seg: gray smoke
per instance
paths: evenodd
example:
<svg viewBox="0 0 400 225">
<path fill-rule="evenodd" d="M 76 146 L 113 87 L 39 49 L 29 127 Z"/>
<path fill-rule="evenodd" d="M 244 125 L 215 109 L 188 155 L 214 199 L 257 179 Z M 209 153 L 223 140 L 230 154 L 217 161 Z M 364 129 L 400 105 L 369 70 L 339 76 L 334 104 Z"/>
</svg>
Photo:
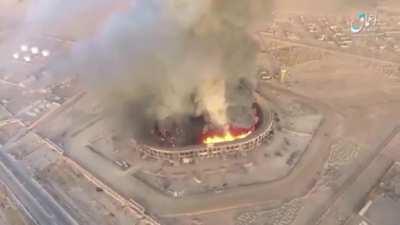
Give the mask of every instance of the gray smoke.
<svg viewBox="0 0 400 225">
<path fill-rule="evenodd" d="M 254 20 L 252 10 L 254 10 L 250 1 L 233 0 L 206 1 L 184 0 L 139 0 L 123 11 L 112 14 L 102 25 L 96 35 L 85 41 L 80 42 L 71 55 L 72 66 L 87 86 L 96 91 L 109 113 L 115 114 L 119 125 L 146 135 L 156 119 L 166 130 L 174 126 L 187 127 L 190 122 L 188 118 L 205 114 L 214 125 L 222 126 L 228 123 L 243 127 L 248 127 L 254 124 L 251 106 L 253 102 L 252 91 L 254 80 L 257 46 L 248 29 Z"/>
<path fill-rule="evenodd" d="M 108 19 L 111 15 L 128 7 L 131 5 L 130 1 L 120 0 L 70 0 L 66 1 L 62 0 L 36 0 L 34 1 L 24 1 L 23 3 L 29 4 L 29 9 L 25 18 L 25 25 L 22 29 L 24 35 L 29 34 L 35 34 L 39 33 L 44 34 L 56 34 L 65 38 L 77 39 L 86 36 L 94 35 L 101 28 L 104 21 Z"/>
<path fill-rule="evenodd" d="M 147 134 L 149 129 L 154 125 L 154 120 L 159 121 L 159 125 L 168 129 L 176 126 L 186 128 L 191 122 L 189 118 L 204 115 L 216 125 L 232 124 L 242 127 L 249 127 L 253 122 L 251 106 L 253 102 L 252 89 L 254 85 L 253 75 L 256 71 L 256 60 L 257 46 L 251 34 L 256 26 L 267 22 L 272 10 L 272 0 L 137 0 L 133 1 L 119 0 L 39 0 L 32 3 L 32 8 L 26 20 L 32 29 L 66 35 L 81 40 L 73 50 L 69 59 L 64 59 L 54 65 L 57 74 L 77 73 L 88 87 L 96 93 L 106 109 L 106 113 L 113 114 L 119 127 L 124 127 L 138 134 Z M 316 4 L 311 0 L 283 0 L 274 2 L 275 9 L 303 8 L 318 11 L 342 10 L 348 6 L 361 5 L 362 0 L 344 1 L 323 0 Z"/>
</svg>

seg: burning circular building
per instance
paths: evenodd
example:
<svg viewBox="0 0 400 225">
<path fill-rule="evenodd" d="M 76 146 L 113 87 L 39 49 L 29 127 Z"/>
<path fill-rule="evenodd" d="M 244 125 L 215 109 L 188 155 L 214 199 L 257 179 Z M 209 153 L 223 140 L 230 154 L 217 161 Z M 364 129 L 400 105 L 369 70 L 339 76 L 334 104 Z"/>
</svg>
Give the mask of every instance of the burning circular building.
<svg viewBox="0 0 400 225">
<path fill-rule="evenodd" d="M 158 159 L 160 154 L 148 152 L 152 149 L 184 154 L 187 148 L 207 148 L 209 152 L 212 146 L 220 146 L 229 143 L 241 143 L 256 137 L 259 131 L 263 132 L 261 140 L 265 137 L 263 127 L 267 124 L 269 112 L 261 107 L 254 97 L 254 89 L 256 80 L 258 44 L 250 29 L 253 19 L 252 11 L 255 7 L 248 2 L 227 0 L 219 1 L 174 1 L 138 1 L 132 9 L 115 17 L 107 23 L 102 32 L 92 42 L 80 45 L 77 49 L 79 65 L 83 67 L 82 74 L 96 74 L 96 82 L 87 82 L 101 92 L 101 100 L 117 122 L 117 127 L 125 132 L 124 135 L 132 137 L 143 146 L 141 151 Z M 217 154 L 209 154 L 196 152 L 197 156 L 206 155 L 210 157 Z M 88 52 L 91 56 L 86 56 L 83 52 Z M 234 147 L 227 146 L 231 151 Z M 179 156 L 179 160 L 186 158 Z"/>
<path fill-rule="evenodd" d="M 139 144 L 139 151 L 149 157 L 160 160 L 178 161 L 188 163 L 198 159 L 203 159 L 217 157 L 223 157 L 243 155 L 247 152 L 254 151 L 267 138 L 273 133 L 272 126 L 273 121 L 271 111 L 257 101 L 253 96 L 252 90 L 242 87 L 240 92 L 250 94 L 251 98 L 247 95 L 247 100 L 251 100 L 249 107 L 235 105 L 225 107 L 217 106 L 218 109 L 224 108 L 223 115 L 219 115 L 224 123 L 218 123 L 222 120 L 216 120 L 210 111 L 206 111 L 196 116 L 189 116 L 179 120 L 168 118 L 160 121 L 154 120 L 154 127 L 149 127 L 151 133 L 147 137 L 137 141 Z"/>
</svg>

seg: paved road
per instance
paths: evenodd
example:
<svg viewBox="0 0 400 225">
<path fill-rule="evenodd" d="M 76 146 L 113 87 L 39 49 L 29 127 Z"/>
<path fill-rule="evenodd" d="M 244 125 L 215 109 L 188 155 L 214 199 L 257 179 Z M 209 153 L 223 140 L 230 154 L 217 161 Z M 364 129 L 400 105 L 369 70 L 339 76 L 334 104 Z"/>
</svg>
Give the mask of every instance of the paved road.
<svg viewBox="0 0 400 225">
<path fill-rule="evenodd" d="M 24 207 L 36 224 L 41 225 L 78 225 L 78 223 L 43 189 L 37 182 L 33 180 L 18 162 L 13 159 L 6 153 L 5 153 L 3 148 L 0 148 L 0 178 L 9 188 Z"/>
<path fill-rule="evenodd" d="M 340 55 L 351 57 L 353 57 L 371 62 L 378 63 L 386 64 L 399 65 L 399 62 L 394 60 L 378 58 L 374 57 L 370 57 L 362 55 L 339 50 L 331 48 L 319 46 L 308 43 L 304 43 L 300 41 L 294 41 L 277 38 L 263 32 L 260 32 L 261 37 L 264 37 L 270 40 L 294 46 L 304 47 L 318 50 Z"/>
<path fill-rule="evenodd" d="M 397 151 L 397 145 L 392 145 L 392 143 L 398 143 L 400 136 L 399 137 L 400 128 L 398 125 L 377 148 L 371 156 L 357 170 L 345 183 L 342 187 L 342 191 L 337 194 L 330 202 L 331 203 L 326 210 L 318 220 L 317 222 L 311 222 L 308 224 L 328 225 L 336 223 L 337 211 L 343 210 L 343 216 L 345 213 L 350 214 L 358 210 L 359 210 L 360 204 L 371 190 L 373 187 L 382 177 L 393 164 L 393 158 L 382 153 L 396 149 Z"/>
</svg>

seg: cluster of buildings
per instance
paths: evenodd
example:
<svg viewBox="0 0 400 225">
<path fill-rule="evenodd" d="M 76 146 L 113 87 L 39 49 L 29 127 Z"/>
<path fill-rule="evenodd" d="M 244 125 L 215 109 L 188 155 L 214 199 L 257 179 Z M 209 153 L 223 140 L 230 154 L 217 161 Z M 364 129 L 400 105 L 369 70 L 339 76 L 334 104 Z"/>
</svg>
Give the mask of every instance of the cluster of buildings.
<svg viewBox="0 0 400 225">
<path fill-rule="evenodd" d="M 355 52 L 361 54 L 369 54 L 373 56 L 381 54 L 392 54 L 384 57 L 394 58 L 400 51 L 400 16 L 383 10 L 379 10 L 371 13 L 377 21 L 372 24 L 368 24 L 369 28 L 357 33 L 353 33 L 351 27 L 356 15 L 344 17 L 292 15 L 286 20 L 279 20 L 270 25 L 265 33 L 275 38 L 301 43 L 311 44 L 319 47 L 334 48 L 338 48 L 345 51 Z M 361 53 L 361 48 L 369 50 L 366 53 L 363 49 Z"/>
</svg>

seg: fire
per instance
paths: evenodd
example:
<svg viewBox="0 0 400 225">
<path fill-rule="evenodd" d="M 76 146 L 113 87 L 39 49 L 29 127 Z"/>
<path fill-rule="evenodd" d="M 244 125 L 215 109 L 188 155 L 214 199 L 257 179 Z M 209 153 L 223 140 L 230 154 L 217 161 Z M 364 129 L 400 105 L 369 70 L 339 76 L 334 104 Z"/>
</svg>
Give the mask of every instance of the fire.
<svg viewBox="0 0 400 225">
<path fill-rule="evenodd" d="M 217 143 L 226 142 L 232 141 L 244 138 L 251 134 L 251 131 L 247 132 L 248 133 L 241 134 L 236 136 L 232 134 L 232 133 L 228 131 L 224 135 L 220 136 L 216 136 L 208 137 L 204 140 L 204 144 L 213 144 Z"/>
<path fill-rule="evenodd" d="M 227 142 L 245 138 L 251 134 L 253 130 L 253 129 L 232 128 L 228 128 L 221 131 L 207 132 L 209 133 L 204 134 L 202 138 L 202 142 L 205 144 L 214 144 L 223 142 Z"/>
</svg>

